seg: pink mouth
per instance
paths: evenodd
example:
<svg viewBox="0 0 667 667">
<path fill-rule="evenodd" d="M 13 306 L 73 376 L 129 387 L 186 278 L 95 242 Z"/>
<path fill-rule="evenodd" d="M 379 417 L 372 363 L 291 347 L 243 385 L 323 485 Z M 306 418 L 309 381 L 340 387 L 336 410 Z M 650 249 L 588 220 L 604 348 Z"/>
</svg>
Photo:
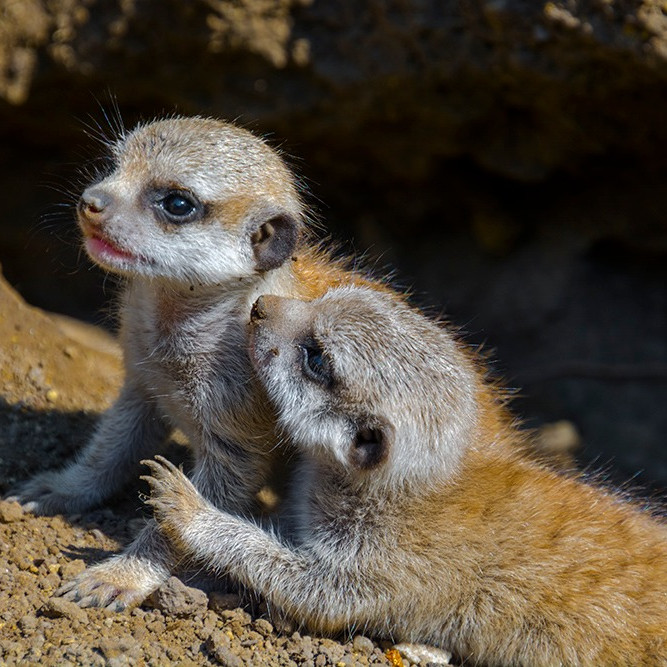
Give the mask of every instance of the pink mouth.
<svg viewBox="0 0 667 667">
<path fill-rule="evenodd" d="M 90 236 L 86 238 L 86 248 L 91 255 L 103 259 L 130 260 L 135 261 L 139 259 L 137 256 L 121 249 L 109 241 L 98 236 Z"/>
</svg>

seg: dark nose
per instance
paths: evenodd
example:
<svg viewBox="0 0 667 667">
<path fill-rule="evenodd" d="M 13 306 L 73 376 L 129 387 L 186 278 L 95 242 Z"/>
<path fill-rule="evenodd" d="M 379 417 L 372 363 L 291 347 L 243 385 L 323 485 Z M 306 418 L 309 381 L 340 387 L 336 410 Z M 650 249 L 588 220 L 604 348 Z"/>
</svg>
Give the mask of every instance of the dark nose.
<svg viewBox="0 0 667 667">
<path fill-rule="evenodd" d="M 263 296 L 260 296 L 255 302 L 252 307 L 250 315 L 251 322 L 257 322 L 266 318 L 267 316 L 267 312 L 265 304 L 265 300 Z"/>
<path fill-rule="evenodd" d="M 111 196 L 101 189 L 95 187 L 91 187 L 84 191 L 78 203 L 78 209 L 81 214 L 88 218 L 92 219 L 99 218 L 109 207 L 112 201 Z"/>
</svg>

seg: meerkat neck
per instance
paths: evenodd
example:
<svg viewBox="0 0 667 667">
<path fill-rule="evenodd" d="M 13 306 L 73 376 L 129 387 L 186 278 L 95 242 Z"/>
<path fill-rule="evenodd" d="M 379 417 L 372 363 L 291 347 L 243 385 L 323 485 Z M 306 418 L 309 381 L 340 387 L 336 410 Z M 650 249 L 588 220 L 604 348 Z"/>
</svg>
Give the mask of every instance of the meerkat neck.
<svg viewBox="0 0 667 667">
<path fill-rule="evenodd" d="M 265 292 L 270 292 L 284 284 L 288 284 L 293 280 L 292 273 L 288 265 L 269 271 L 241 277 L 234 278 L 214 284 L 203 284 L 196 281 L 186 282 L 167 279 L 142 278 L 138 277 L 132 280 L 132 285 L 136 286 L 152 295 L 159 301 L 167 301 L 179 303 L 195 302 L 199 303 L 216 302 L 221 300 L 238 299 L 242 301 Z"/>
</svg>

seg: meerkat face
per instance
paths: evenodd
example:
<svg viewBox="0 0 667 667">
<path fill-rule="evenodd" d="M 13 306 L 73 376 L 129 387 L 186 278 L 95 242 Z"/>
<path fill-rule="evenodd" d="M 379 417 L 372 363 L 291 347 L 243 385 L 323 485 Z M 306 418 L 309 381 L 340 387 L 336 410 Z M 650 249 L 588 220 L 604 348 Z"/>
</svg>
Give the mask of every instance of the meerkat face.
<svg viewBox="0 0 667 667">
<path fill-rule="evenodd" d="M 446 476 L 454 470 L 476 420 L 475 402 L 476 380 L 474 368 L 446 329 L 429 320 L 390 294 L 364 288 L 348 287 L 332 290 L 312 303 L 272 296 L 260 297 L 252 308 L 250 331 L 250 354 L 257 373 L 277 409 L 279 422 L 296 444 L 318 456 L 332 457 L 350 470 L 403 478 L 413 474 L 430 479 L 439 472 Z"/>
<path fill-rule="evenodd" d="M 291 255 L 297 243 L 301 227 L 302 209 L 292 176 L 278 155 L 262 141 L 250 133 L 220 121 L 198 118 L 175 118 L 140 126 L 119 140 L 113 149 L 115 167 L 107 177 L 85 190 L 78 204 L 78 219 L 90 257 L 104 268 L 121 274 L 163 278 L 189 283 L 214 284 L 227 280 L 249 277 L 281 266 Z"/>
<path fill-rule="evenodd" d="M 344 464 L 355 463 L 362 469 L 379 463 L 386 458 L 391 433 L 385 435 L 378 430 L 372 433 L 369 424 L 360 422 L 360 414 L 351 414 L 340 409 L 333 410 L 340 384 L 335 372 L 330 350 L 324 348 L 316 330 L 312 305 L 303 301 L 272 296 L 264 296 L 255 301 L 251 313 L 250 355 L 257 372 L 278 408 L 280 423 L 298 444 L 320 456 L 333 456 Z M 358 440 L 360 447 L 353 447 Z"/>
</svg>

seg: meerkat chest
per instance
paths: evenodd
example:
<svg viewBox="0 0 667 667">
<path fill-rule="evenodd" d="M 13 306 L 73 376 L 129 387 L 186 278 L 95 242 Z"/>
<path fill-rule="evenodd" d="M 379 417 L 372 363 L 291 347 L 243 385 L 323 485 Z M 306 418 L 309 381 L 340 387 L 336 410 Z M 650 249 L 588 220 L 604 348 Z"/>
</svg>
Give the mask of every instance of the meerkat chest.
<svg viewBox="0 0 667 667">
<path fill-rule="evenodd" d="M 301 462 L 294 475 L 293 486 L 288 502 L 289 506 L 288 510 L 294 523 L 292 529 L 297 542 L 306 543 L 324 556 L 341 544 L 347 544 L 353 552 L 367 544 L 372 544 L 383 540 L 387 527 L 387 522 L 381 518 L 383 509 L 382 504 L 374 499 L 352 491 L 339 479 L 337 474 L 322 473 L 318 466 L 307 461 Z"/>
<path fill-rule="evenodd" d="M 248 374 L 246 355 L 243 345 L 243 324 L 232 302 L 222 301 L 214 304 L 188 304 L 184 306 L 172 305 L 168 312 L 154 303 L 138 312 L 130 310 L 125 338 L 126 353 L 130 366 L 140 374 L 143 384 L 154 396 L 179 427 L 188 425 L 183 423 L 194 421 L 204 427 L 218 414 L 228 409 L 231 400 L 235 400 L 235 385 L 243 385 L 244 375 Z"/>
</svg>

